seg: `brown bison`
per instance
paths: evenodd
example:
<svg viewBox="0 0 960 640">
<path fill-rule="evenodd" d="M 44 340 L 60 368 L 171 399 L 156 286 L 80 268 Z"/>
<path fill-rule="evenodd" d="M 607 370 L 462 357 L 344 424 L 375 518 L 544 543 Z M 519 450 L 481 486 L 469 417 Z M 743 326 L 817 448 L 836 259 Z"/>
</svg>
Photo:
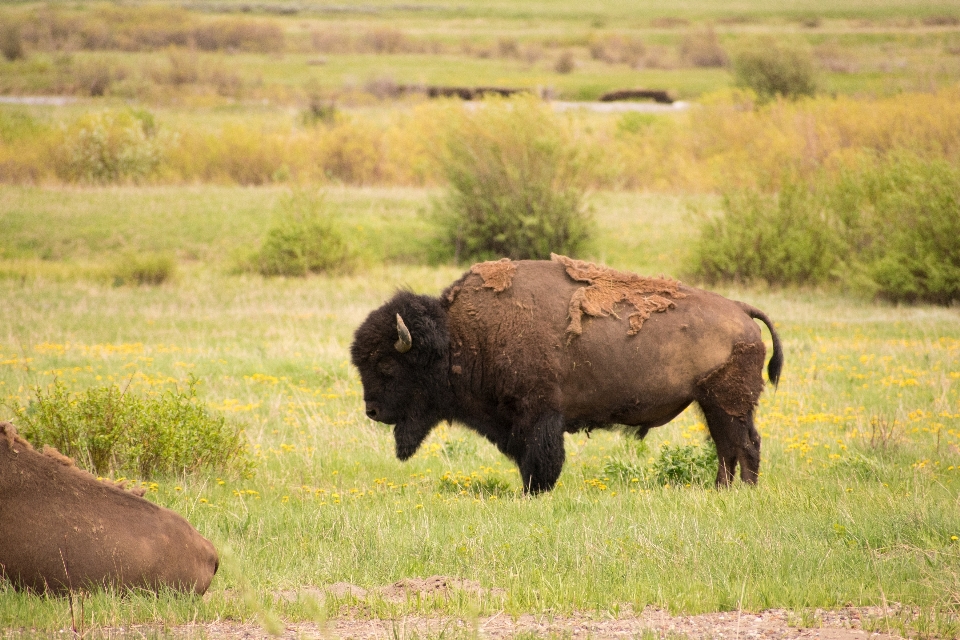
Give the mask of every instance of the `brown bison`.
<svg viewBox="0 0 960 640">
<path fill-rule="evenodd" d="M 43 592 L 62 593 L 73 589 L 99 587 L 140 588 L 156 591 L 163 587 L 203 594 L 219 566 L 216 549 L 182 517 L 114 484 L 97 480 L 94 476 L 73 466 L 72 460 L 47 447 L 41 454 L 18 435 L 11 423 L 0 423 L 0 574 L 10 580 L 15 588 Z"/>
<path fill-rule="evenodd" d="M 564 463 L 564 434 L 619 425 L 641 438 L 652 428 L 668 423 L 695 400 L 702 410 L 719 459 L 717 486 L 729 485 L 739 462 L 743 482 L 757 483 L 761 440 L 754 426 L 754 412 L 763 388 L 764 345 L 755 318 L 765 322 L 772 336 L 773 352 L 767 371 L 771 382 L 777 384 L 783 362 L 782 345 L 769 317 L 751 306 L 665 278 L 649 278 L 555 255 L 551 261 L 502 261 L 476 264 L 437 298 L 402 291 L 370 314 L 356 331 L 350 355 L 361 376 L 367 416 L 393 426 L 397 456 L 404 461 L 414 454 L 433 427 L 442 420 L 460 422 L 480 433 L 518 464 L 525 490 L 535 493 L 552 489 Z"/>
</svg>

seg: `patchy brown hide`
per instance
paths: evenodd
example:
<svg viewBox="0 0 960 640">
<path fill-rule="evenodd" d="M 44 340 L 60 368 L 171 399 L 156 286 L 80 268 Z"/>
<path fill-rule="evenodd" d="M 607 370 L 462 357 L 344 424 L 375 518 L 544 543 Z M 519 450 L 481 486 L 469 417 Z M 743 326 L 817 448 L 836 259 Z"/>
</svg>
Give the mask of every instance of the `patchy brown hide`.
<svg viewBox="0 0 960 640">
<path fill-rule="evenodd" d="M 40 454 L 18 435 L 12 424 L 0 422 L 0 574 L 9 579 L 15 588 L 60 593 L 73 589 L 99 587 L 141 588 L 155 591 L 163 587 L 203 594 L 219 566 L 216 549 L 182 517 L 112 483 L 99 481 L 92 475 L 75 467 L 71 459 L 48 447 Z"/>
<path fill-rule="evenodd" d="M 626 302 L 636 310 L 628 316 L 629 326 L 628 335 L 633 335 L 640 331 L 644 322 L 653 313 L 665 311 L 676 306 L 674 300 L 687 297 L 678 290 L 680 282 L 667 278 L 645 277 L 551 253 L 551 260 L 563 265 L 567 274 L 576 281 L 589 283 L 589 287 L 579 287 L 572 295 L 568 311 L 570 323 L 566 330 L 568 334 L 577 335 L 582 334 L 582 317 L 584 313 L 596 317 L 614 314 L 616 305 Z"/>
<path fill-rule="evenodd" d="M 503 291 L 509 287 L 516 272 L 516 264 L 506 257 L 498 261 L 492 261 L 474 264 L 471 268 L 471 272 L 475 274 L 480 275 L 483 280 L 483 286 L 489 288 L 498 293 Z"/>
</svg>

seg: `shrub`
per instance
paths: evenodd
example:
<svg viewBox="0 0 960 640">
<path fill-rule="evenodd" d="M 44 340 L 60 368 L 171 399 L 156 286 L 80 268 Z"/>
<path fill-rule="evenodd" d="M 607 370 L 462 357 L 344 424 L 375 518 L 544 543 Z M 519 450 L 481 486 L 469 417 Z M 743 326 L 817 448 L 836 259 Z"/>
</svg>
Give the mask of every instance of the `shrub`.
<svg viewBox="0 0 960 640">
<path fill-rule="evenodd" d="M 439 221 L 444 231 L 443 241 L 458 259 L 487 259 L 506 256 L 515 259 L 548 259 L 551 252 L 577 254 L 587 240 L 590 220 L 583 206 L 585 174 L 582 153 L 573 143 L 571 135 L 558 118 L 535 98 L 525 96 L 508 100 L 485 100 L 482 108 L 472 112 L 461 112 L 448 132 L 440 163 L 449 183 L 446 197 L 436 204 Z"/>
<path fill-rule="evenodd" d="M 718 36 L 712 28 L 707 28 L 706 30 L 687 34 L 683 39 L 680 46 L 681 57 L 689 63 L 697 67 L 724 67 L 728 62 L 728 57 L 726 52 L 720 44 Z"/>
<path fill-rule="evenodd" d="M 563 74 L 571 73 L 575 68 L 576 64 L 572 52 L 568 51 L 564 51 L 558 58 L 554 66 L 554 70 L 558 73 Z"/>
<path fill-rule="evenodd" d="M 733 65 L 737 86 L 753 89 L 762 100 L 768 100 L 778 96 L 792 99 L 814 95 L 816 89 L 814 65 L 812 56 L 808 49 L 796 44 L 782 42 L 772 37 L 761 37 L 740 51 L 734 58 Z"/>
<path fill-rule="evenodd" d="M 652 465 L 650 479 L 654 485 L 663 485 L 684 486 L 688 485 L 701 486 L 707 486 L 713 483 L 715 479 L 718 461 L 717 454 L 712 442 L 708 441 L 699 446 L 691 445 L 665 446 L 661 448 L 658 458 Z"/>
<path fill-rule="evenodd" d="M 327 210 L 321 197 L 306 191 L 296 191 L 281 200 L 279 220 L 268 232 L 254 260 L 256 271 L 267 276 L 305 276 L 309 273 L 338 272 L 349 270 L 353 258 L 340 229 L 339 221 Z"/>
<path fill-rule="evenodd" d="M 19 25 L 11 22 L 0 25 L 0 51 L 6 60 L 13 61 L 24 58 L 25 54 Z"/>
<path fill-rule="evenodd" d="M 50 445 L 76 460 L 78 465 L 101 475 L 111 473 L 137 476 L 143 478 L 166 474 L 205 470 L 223 472 L 250 473 L 253 464 L 243 432 L 220 416 L 212 415 L 196 395 L 197 379 L 191 379 L 186 389 L 178 387 L 157 396 L 139 396 L 116 385 L 94 388 L 71 394 L 59 380 L 46 392 L 40 388 L 35 389 L 36 398 L 25 407 L 18 404 L 11 407 L 20 434 L 36 447 Z"/>
<path fill-rule="evenodd" d="M 849 278 L 862 278 L 850 284 L 861 285 L 864 275 L 882 298 L 898 302 L 929 302 L 944 304 L 960 300 L 960 169 L 945 160 L 923 160 L 914 155 L 899 153 L 884 161 L 872 163 L 864 168 L 844 173 L 833 189 L 832 195 L 834 214 L 846 227 L 850 245 L 856 256 L 857 269 Z"/>
<path fill-rule="evenodd" d="M 776 196 L 749 189 L 728 191 L 722 199 L 722 215 L 702 219 L 700 238 L 694 252 L 695 274 L 712 283 L 722 280 L 750 281 L 762 280 L 770 284 L 817 284 L 829 279 L 842 251 L 843 244 L 820 200 L 805 184 L 788 181 Z"/>
<path fill-rule="evenodd" d="M 176 262 L 171 255 L 160 253 L 152 253 L 140 254 L 128 253 L 118 260 L 114 265 L 110 273 L 115 286 L 131 285 L 159 285 L 174 279 L 176 274 Z"/>
<path fill-rule="evenodd" d="M 258 53 L 278 53 L 283 51 L 285 46 L 285 37 L 283 29 L 272 21 L 223 18 L 195 28 L 193 32 L 193 38 L 198 48 L 208 51 L 240 51 Z"/>
<path fill-rule="evenodd" d="M 787 181 L 777 197 L 754 190 L 732 191 L 723 196 L 723 215 L 701 219 L 701 237 L 694 254 L 694 272 L 709 281 L 758 279 L 775 284 L 812 284 L 835 282 L 897 302 L 927 302 L 947 304 L 960 299 L 960 169 L 946 160 L 926 160 L 902 151 L 887 158 L 865 161 L 833 177 L 822 172 L 809 186 Z"/>
<path fill-rule="evenodd" d="M 154 136 L 148 136 L 143 118 L 131 110 L 118 111 L 106 111 L 84 115 L 71 125 L 64 128 L 62 144 L 57 154 L 57 172 L 64 180 L 76 182 L 109 183 L 141 180 L 150 176 L 160 164 L 160 145 Z"/>
</svg>

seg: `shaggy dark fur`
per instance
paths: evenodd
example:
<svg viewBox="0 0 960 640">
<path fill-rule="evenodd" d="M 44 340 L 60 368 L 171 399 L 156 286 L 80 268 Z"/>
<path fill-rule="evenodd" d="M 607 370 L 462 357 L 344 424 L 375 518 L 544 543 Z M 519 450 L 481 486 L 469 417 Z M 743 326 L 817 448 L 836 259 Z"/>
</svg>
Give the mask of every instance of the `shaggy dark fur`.
<svg viewBox="0 0 960 640">
<path fill-rule="evenodd" d="M 755 318 L 766 323 L 773 337 L 773 354 L 767 371 L 775 385 L 783 363 L 782 345 L 770 319 L 756 308 L 665 279 L 649 279 L 559 257 L 553 261 L 496 262 L 476 265 L 436 298 L 403 291 L 369 315 L 356 332 L 350 355 L 361 376 L 368 417 L 393 426 L 398 458 L 411 457 L 435 425 L 443 420 L 458 421 L 480 433 L 518 464 L 526 491 L 535 493 L 552 489 L 564 464 L 564 433 L 621 425 L 642 438 L 650 428 L 668 423 L 695 400 L 701 407 L 720 459 L 716 484 L 728 485 L 739 462 L 743 481 L 755 484 L 759 468 L 760 439 L 753 424 L 753 413 L 763 387 L 762 369 L 766 351 Z M 579 332 L 570 334 L 572 301 L 592 300 L 584 291 L 602 281 L 612 283 L 615 298 L 599 300 L 581 314 Z M 397 350 L 399 314 L 410 333 L 413 346 L 403 354 Z M 643 308 L 651 311 L 638 321 L 635 314 Z"/>
</svg>

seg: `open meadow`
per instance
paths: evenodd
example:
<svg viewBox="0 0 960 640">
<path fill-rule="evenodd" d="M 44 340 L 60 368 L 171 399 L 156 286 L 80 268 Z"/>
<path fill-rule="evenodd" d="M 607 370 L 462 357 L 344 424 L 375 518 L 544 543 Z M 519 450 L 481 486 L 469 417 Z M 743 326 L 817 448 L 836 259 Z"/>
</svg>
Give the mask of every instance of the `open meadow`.
<svg viewBox="0 0 960 640">
<path fill-rule="evenodd" d="M 358 637 L 741 637 L 741 615 L 766 613 L 781 627 L 742 636 L 795 637 L 827 625 L 916 638 L 960 638 L 960 62 L 960 7 L 955 0 L 681 2 L 458 1 L 341 3 L 201 0 L 187 3 L 3 3 L 0 20 L 0 415 L 25 433 L 49 415 L 82 415 L 100 389 L 140 403 L 140 415 L 184 401 L 240 442 L 204 458 L 213 436 L 160 469 L 108 456 L 96 473 L 145 490 L 147 499 L 183 514 L 220 551 L 220 569 L 206 595 L 79 592 L 68 598 L 23 593 L 0 581 L 0 637 L 243 637 L 270 634 Z M 519 224 L 536 245 L 561 226 L 576 257 L 647 275 L 667 274 L 763 309 L 775 322 L 786 356 L 779 388 L 766 387 L 756 416 L 763 447 L 759 485 L 714 490 L 716 455 L 696 406 L 640 441 L 613 430 L 565 435 L 567 462 L 553 492 L 525 497 L 517 467 L 488 442 L 459 424 L 440 424 L 408 462 L 397 461 L 390 427 L 368 420 L 349 348 L 357 325 L 400 288 L 436 296 L 474 261 L 513 253 L 476 245 L 455 214 L 458 179 L 467 206 L 486 188 L 539 214 L 568 197 L 574 226 Z M 530 95 L 479 102 L 427 98 L 427 86 L 521 89 Z M 633 88 L 665 90 L 674 104 L 597 109 L 602 93 Z M 626 622 L 627 627 L 532 627 L 490 630 L 532 616 L 537 620 Z M 769 88 L 749 61 L 779 65 L 794 84 Z M 644 611 L 651 616 L 704 616 L 702 626 L 637 625 Z M 156 444 L 154 431 L 122 434 L 127 446 Z M 92 453 L 76 463 L 96 468 Z"/>
<path fill-rule="evenodd" d="M 489 444 L 460 426 L 440 426 L 407 464 L 395 460 L 390 430 L 364 417 L 359 379 L 347 361 L 352 332 L 367 313 L 401 286 L 435 294 L 462 270 L 452 266 L 369 265 L 348 276 L 276 279 L 230 274 L 230 252 L 247 244 L 282 189 L 194 188 L 10 189 L 2 191 L 6 243 L 48 247 L 58 259 L 20 263 L 21 275 L 0 279 L 5 310 L 0 347 L 0 394 L 7 404 L 24 403 L 57 380 L 71 390 L 116 383 L 134 394 L 158 394 L 196 378 L 202 401 L 244 427 L 257 467 L 247 475 L 188 474 L 142 479 L 150 499 L 181 512 L 221 549 L 222 566 L 207 597 L 89 595 L 83 607 L 84 628 L 229 620 L 271 624 L 352 616 L 395 619 L 399 616 L 609 612 L 652 605 L 683 613 L 782 608 L 795 612 L 795 624 L 817 625 L 813 609 L 901 602 L 907 608 L 873 627 L 951 638 L 959 632 L 953 611 L 960 593 L 960 329 L 956 308 L 884 306 L 842 295 L 805 290 L 722 289 L 722 293 L 763 308 L 777 323 L 788 357 L 780 387 L 765 391 L 758 414 L 764 453 L 759 487 L 724 490 L 655 481 L 661 452 L 705 440 L 703 421 L 694 408 L 641 442 L 613 433 L 567 436 L 568 461 L 555 492 L 534 499 L 522 497 L 516 468 Z M 604 238 L 596 258 L 645 273 L 677 272 L 690 237 L 682 198 L 609 192 L 592 197 Z M 358 228 L 380 228 L 389 209 L 389 237 L 415 236 L 429 191 L 340 188 L 327 194 Z M 89 277 L 91 268 L 129 250 L 184 254 L 176 280 L 156 287 L 119 286 Z M 358 598 L 344 591 L 317 604 L 310 589 L 345 582 L 368 590 L 434 574 L 476 581 L 483 590 L 457 591 L 453 597 Z M 0 595 L 0 627 L 54 630 L 71 626 L 67 600 L 14 593 L 8 586 Z"/>
</svg>

